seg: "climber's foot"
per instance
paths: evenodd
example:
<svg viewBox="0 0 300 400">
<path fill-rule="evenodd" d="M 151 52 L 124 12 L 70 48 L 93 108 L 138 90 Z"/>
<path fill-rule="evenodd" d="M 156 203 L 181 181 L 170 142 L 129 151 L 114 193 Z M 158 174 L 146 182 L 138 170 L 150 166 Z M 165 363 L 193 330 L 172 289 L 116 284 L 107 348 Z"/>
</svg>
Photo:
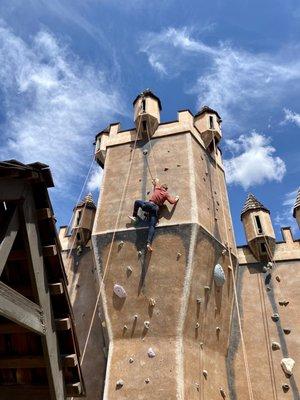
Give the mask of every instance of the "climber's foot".
<svg viewBox="0 0 300 400">
<path fill-rule="evenodd" d="M 128 217 L 132 222 L 136 223 L 137 221 L 137 217 L 129 215 Z"/>
<path fill-rule="evenodd" d="M 147 243 L 147 250 L 148 252 L 152 252 L 153 250 L 153 249 L 150 243 Z"/>
</svg>

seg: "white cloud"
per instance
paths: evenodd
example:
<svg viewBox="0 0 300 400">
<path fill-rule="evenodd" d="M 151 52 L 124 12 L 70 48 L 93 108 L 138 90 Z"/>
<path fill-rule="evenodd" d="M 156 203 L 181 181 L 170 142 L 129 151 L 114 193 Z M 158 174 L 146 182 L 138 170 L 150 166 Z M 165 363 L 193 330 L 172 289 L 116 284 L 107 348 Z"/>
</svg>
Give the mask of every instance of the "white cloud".
<svg viewBox="0 0 300 400">
<path fill-rule="evenodd" d="M 283 123 L 285 123 L 290 122 L 295 124 L 300 127 L 300 114 L 292 111 L 288 109 L 285 108 L 283 111 L 284 111 L 285 117 Z"/>
<path fill-rule="evenodd" d="M 103 171 L 98 165 L 92 170 L 91 175 L 87 183 L 87 190 L 91 192 L 98 192 L 100 188 L 102 180 L 103 175 Z"/>
<path fill-rule="evenodd" d="M 290 192 L 289 192 L 284 195 L 284 199 L 282 203 L 281 211 L 276 213 L 275 220 L 275 224 L 281 227 L 284 226 L 291 226 L 292 230 L 295 234 L 298 230 L 298 225 L 294 217 L 293 216 L 293 209 L 297 195 L 299 189 L 296 189 Z"/>
<path fill-rule="evenodd" d="M 224 160 L 224 164 L 226 171 L 226 176 L 228 184 L 236 184 L 241 185 L 244 189 L 248 189 L 249 187 L 262 184 L 268 181 L 276 181 L 280 182 L 285 174 L 286 168 L 284 161 L 278 157 L 274 156 L 275 148 L 270 145 L 270 138 L 255 132 L 253 132 L 249 135 L 242 135 L 234 141 L 230 140 L 226 140 L 227 149 L 232 152 L 233 155 L 231 159 Z"/>
<path fill-rule="evenodd" d="M 114 116 L 117 110 L 120 114 L 123 110 L 121 97 L 116 89 L 109 83 L 105 73 L 92 66 L 86 65 L 62 43 L 49 32 L 43 31 L 36 35 L 29 44 L 16 35 L 5 25 L 0 23 L 0 102 L 3 97 L 1 106 L 6 118 L 1 126 L 0 151 L 0 159 L 16 158 L 24 162 L 40 161 L 49 164 L 54 175 L 56 187 L 69 189 L 71 184 L 78 184 L 78 179 L 83 176 L 87 168 L 93 152 L 92 140 L 97 129 Z"/>
<path fill-rule="evenodd" d="M 278 54 L 272 55 L 251 53 L 242 49 L 235 48 L 229 43 L 220 43 L 214 46 L 206 44 L 202 41 L 192 37 L 191 30 L 187 28 L 177 29 L 171 27 L 159 33 L 149 33 L 144 36 L 140 44 L 140 50 L 146 54 L 152 67 L 164 76 L 173 77 L 183 72 L 190 78 L 190 92 L 198 95 L 198 106 L 206 104 L 218 110 L 222 116 L 225 124 L 233 126 L 239 125 L 234 111 L 238 110 L 240 115 L 246 114 L 253 106 L 267 106 L 276 102 L 287 93 L 287 83 L 291 84 L 289 90 L 295 90 L 295 82 L 300 83 L 300 51 L 291 52 L 292 56 Z"/>
</svg>

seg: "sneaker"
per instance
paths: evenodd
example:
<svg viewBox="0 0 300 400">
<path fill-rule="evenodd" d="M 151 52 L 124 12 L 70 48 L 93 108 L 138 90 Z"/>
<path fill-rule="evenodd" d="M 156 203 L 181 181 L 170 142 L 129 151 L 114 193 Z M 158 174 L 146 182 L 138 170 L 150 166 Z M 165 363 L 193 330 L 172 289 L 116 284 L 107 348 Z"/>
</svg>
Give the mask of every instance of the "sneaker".
<svg viewBox="0 0 300 400">
<path fill-rule="evenodd" d="M 128 217 L 131 221 L 135 223 L 136 221 L 137 223 L 137 217 L 131 216 L 129 215 Z"/>
<path fill-rule="evenodd" d="M 151 251 L 152 253 L 153 249 L 150 243 L 147 243 L 147 249 L 150 253 Z"/>
</svg>

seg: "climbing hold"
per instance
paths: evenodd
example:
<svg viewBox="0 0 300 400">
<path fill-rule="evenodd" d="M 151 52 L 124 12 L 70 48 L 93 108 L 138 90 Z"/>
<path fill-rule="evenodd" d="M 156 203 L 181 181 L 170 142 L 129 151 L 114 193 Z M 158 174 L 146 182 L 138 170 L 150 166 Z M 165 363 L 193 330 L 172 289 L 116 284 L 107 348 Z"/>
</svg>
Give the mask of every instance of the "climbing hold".
<svg viewBox="0 0 300 400">
<path fill-rule="evenodd" d="M 134 361 L 134 360 L 131 356 L 131 358 L 129 358 L 129 362 L 131 365 Z"/>
<path fill-rule="evenodd" d="M 281 348 L 280 344 L 276 342 L 272 342 L 272 350 L 275 350 L 273 351 L 278 350 Z"/>
<path fill-rule="evenodd" d="M 138 251 L 138 257 L 141 257 L 142 255 L 142 251 Z"/>
<path fill-rule="evenodd" d="M 147 155 L 148 154 L 148 150 L 144 149 L 143 151 L 143 155 Z"/>
<path fill-rule="evenodd" d="M 283 358 L 281 361 L 281 366 L 284 372 L 289 376 L 293 375 L 293 373 L 292 371 L 295 364 L 295 361 L 291 358 Z"/>
<path fill-rule="evenodd" d="M 181 164 L 177 164 L 177 167 L 181 167 Z"/>
<path fill-rule="evenodd" d="M 216 332 L 219 333 L 221 330 L 221 328 L 217 326 L 216 328 Z"/>
<path fill-rule="evenodd" d="M 228 250 L 224 249 L 223 248 L 222 253 L 223 256 L 226 255 L 227 251 Z"/>
<path fill-rule="evenodd" d="M 275 313 L 274 313 L 271 317 L 274 322 L 280 321 L 278 320 L 280 319 L 279 314 Z"/>
<path fill-rule="evenodd" d="M 150 347 L 151 348 L 149 348 L 147 353 L 149 358 L 154 358 L 156 355 L 155 351 Z"/>
<path fill-rule="evenodd" d="M 179 251 L 177 254 L 177 260 L 179 260 L 182 255 Z"/>
<path fill-rule="evenodd" d="M 128 275 L 130 275 L 131 274 L 133 270 L 132 270 L 131 266 L 127 266 L 126 269 Z"/>
<path fill-rule="evenodd" d="M 154 307 L 156 303 L 155 300 L 156 299 L 150 298 L 149 301 L 149 305 L 150 307 Z"/>
<path fill-rule="evenodd" d="M 198 322 L 197 322 L 195 326 L 196 329 L 199 329 L 200 325 Z"/>
<path fill-rule="evenodd" d="M 267 292 L 271 291 L 271 288 L 268 286 L 266 286 L 266 290 Z"/>
<path fill-rule="evenodd" d="M 207 370 L 203 370 L 203 375 L 206 380 L 208 376 L 208 374 Z"/>
<path fill-rule="evenodd" d="M 170 168 L 166 167 L 165 166 L 164 171 L 168 171 L 169 169 Z"/>
<path fill-rule="evenodd" d="M 121 379 L 116 382 L 116 387 L 117 389 L 121 389 L 124 385 L 124 381 Z"/>
<path fill-rule="evenodd" d="M 201 298 L 197 298 L 196 302 L 197 300 L 197 304 L 201 304 L 202 303 L 202 299 Z"/>
<path fill-rule="evenodd" d="M 287 306 L 289 303 L 289 301 L 283 300 L 281 301 L 279 301 L 279 305 L 282 306 Z"/>
<path fill-rule="evenodd" d="M 225 399 L 226 398 L 226 394 L 224 390 L 225 389 L 220 388 L 220 393 L 223 399 L 224 398 Z"/>
<path fill-rule="evenodd" d="M 124 325 L 123 328 L 124 332 L 125 331 L 128 329 L 127 325 Z"/>
<path fill-rule="evenodd" d="M 144 321 L 144 325 L 145 329 L 149 329 L 150 327 L 150 322 L 148 321 Z"/>
<path fill-rule="evenodd" d="M 284 327 L 283 332 L 287 335 L 291 333 L 291 329 L 287 328 L 285 328 Z"/>
<path fill-rule="evenodd" d="M 202 342 L 200 342 L 200 346 L 202 350 L 203 349 L 204 343 Z"/>
<path fill-rule="evenodd" d="M 199 392 L 200 388 L 200 387 L 199 383 L 195 383 L 195 386 L 198 392 Z"/>
<path fill-rule="evenodd" d="M 267 265 L 267 266 L 270 270 L 271 268 L 272 270 L 273 264 L 272 262 L 268 262 Z"/>
<path fill-rule="evenodd" d="M 282 387 L 283 391 L 286 392 L 290 389 L 290 388 L 289 384 L 283 384 Z"/>
<path fill-rule="evenodd" d="M 121 285 L 115 284 L 113 290 L 116 295 L 120 298 L 126 298 L 127 295 L 125 290 Z"/>
<path fill-rule="evenodd" d="M 210 289 L 210 287 L 208 286 L 204 286 L 204 290 L 209 291 Z"/>
<path fill-rule="evenodd" d="M 147 379 L 146 377 L 145 382 L 147 385 L 150 381 L 150 379 L 148 378 Z"/>
<path fill-rule="evenodd" d="M 226 279 L 224 271 L 221 265 L 220 264 L 216 264 L 214 268 L 214 281 L 216 285 L 216 286 L 220 287 L 224 284 Z"/>
<path fill-rule="evenodd" d="M 122 248 L 124 245 L 124 241 L 120 241 L 118 245 L 119 248 Z"/>
<path fill-rule="evenodd" d="M 281 281 L 281 279 L 278 275 L 274 278 L 279 282 Z"/>
<path fill-rule="evenodd" d="M 268 270 L 268 269 L 265 265 L 262 269 L 262 270 L 265 274 Z"/>
<path fill-rule="evenodd" d="M 134 320 L 137 320 L 138 316 L 136 313 L 134 316 Z"/>
</svg>

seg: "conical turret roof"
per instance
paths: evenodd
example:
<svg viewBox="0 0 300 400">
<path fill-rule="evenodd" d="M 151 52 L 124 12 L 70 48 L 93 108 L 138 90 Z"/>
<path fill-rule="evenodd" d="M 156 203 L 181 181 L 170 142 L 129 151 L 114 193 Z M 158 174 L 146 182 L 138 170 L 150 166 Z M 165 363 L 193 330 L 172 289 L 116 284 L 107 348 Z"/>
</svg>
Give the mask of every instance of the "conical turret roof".
<svg viewBox="0 0 300 400">
<path fill-rule="evenodd" d="M 299 187 L 298 191 L 294 207 L 293 212 L 293 217 L 296 218 L 296 209 L 300 208 L 300 189 Z"/>
<path fill-rule="evenodd" d="M 75 208 L 82 207 L 84 206 L 86 208 L 92 208 L 96 209 L 95 202 L 94 204 L 93 198 L 91 193 L 88 193 L 84 198 L 83 200 L 79 202 Z"/>
<path fill-rule="evenodd" d="M 269 213 L 271 212 L 260 202 L 259 202 L 253 194 L 249 193 L 247 198 L 244 204 L 241 214 L 241 220 L 243 216 L 243 215 L 249 211 L 258 210 L 263 210 Z"/>
</svg>

